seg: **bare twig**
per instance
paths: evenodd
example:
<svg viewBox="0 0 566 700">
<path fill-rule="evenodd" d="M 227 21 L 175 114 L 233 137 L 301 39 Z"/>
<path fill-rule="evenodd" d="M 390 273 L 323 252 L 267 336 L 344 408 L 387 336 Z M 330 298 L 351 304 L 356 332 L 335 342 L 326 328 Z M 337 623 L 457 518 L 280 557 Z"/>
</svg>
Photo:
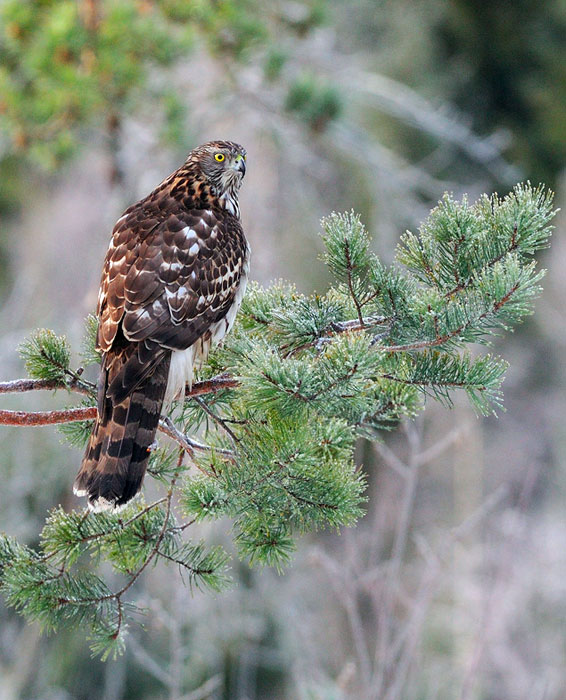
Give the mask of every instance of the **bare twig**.
<svg viewBox="0 0 566 700">
<path fill-rule="evenodd" d="M 144 670 L 152 675 L 167 688 L 169 688 L 173 679 L 167 671 L 163 669 L 161 663 L 158 663 L 137 640 L 133 635 L 129 639 L 129 645 L 133 653 L 133 658 Z"/>
<path fill-rule="evenodd" d="M 194 450 L 203 451 L 210 451 L 214 449 L 215 452 L 225 455 L 229 457 L 234 457 L 234 453 L 231 451 L 226 449 L 213 447 L 203 444 L 189 437 L 180 431 L 169 417 L 165 417 L 160 420 L 159 429 L 165 434 L 172 438 L 188 452 L 192 457 L 194 454 Z"/>
<path fill-rule="evenodd" d="M 209 679 L 198 688 L 181 697 L 179 700 L 207 700 L 210 696 L 211 698 L 214 691 L 221 690 L 223 686 L 223 679 L 221 674 L 217 674 Z"/>
<path fill-rule="evenodd" d="M 205 413 L 211 417 L 214 422 L 224 429 L 231 439 L 235 447 L 235 445 L 239 442 L 239 438 L 235 434 L 222 418 L 214 412 L 202 398 L 198 397 L 193 397 L 193 399 L 202 409 Z"/>
<path fill-rule="evenodd" d="M 373 445 L 376 452 L 387 464 L 393 470 L 405 480 L 409 474 L 409 469 L 405 463 L 400 459 L 397 456 L 385 442 L 381 443 L 373 443 Z"/>
<path fill-rule="evenodd" d="M 411 424 L 405 423 L 405 429 L 409 445 L 410 454 L 407 463 L 407 474 L 405 478 L 405 489 L 388 571 L 387 579 L 385 584 L 384 597 L 379 616 L 379 637 L 375 648 L 374 675 L 374 681 L 371 685 L 372 689 L 372 699 L 376 700 L 381 697 L 386 687 L 388 670 L 391 660 L 391 643 L 393 635 L 393 619 L 396 596 L 396 592 L 399 586 L 399 580 L 401 567 L 405 554 L 419 475 L 419 466 L 418 457 L 420 450 L 422 438 L 422 424 L 415 426 Z"/>
</svg>

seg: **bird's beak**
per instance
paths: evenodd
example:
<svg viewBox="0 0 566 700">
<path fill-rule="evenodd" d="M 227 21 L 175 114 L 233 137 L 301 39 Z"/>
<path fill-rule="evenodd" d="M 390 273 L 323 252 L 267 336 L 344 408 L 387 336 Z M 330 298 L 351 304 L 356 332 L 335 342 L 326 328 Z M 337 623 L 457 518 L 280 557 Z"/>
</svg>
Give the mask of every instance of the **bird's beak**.
<svg viewBox="0 0 566 700">
<path fill-rule="evenodd" d="M 244 156 L 240 154 L 238 154 L 233 161 L 232 168 L 238 172 L 240 172 L 244 177 L 246 170 L 246 162 Z"/>
</svg>

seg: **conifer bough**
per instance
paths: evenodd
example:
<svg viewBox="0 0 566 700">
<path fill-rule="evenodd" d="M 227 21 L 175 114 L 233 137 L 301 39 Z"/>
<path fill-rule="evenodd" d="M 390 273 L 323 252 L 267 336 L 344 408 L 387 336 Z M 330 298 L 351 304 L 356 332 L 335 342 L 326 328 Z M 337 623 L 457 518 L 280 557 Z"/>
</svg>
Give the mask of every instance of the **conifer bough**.
<svg viewBox="0 0 566 700">
<path fill-rule="evenodd" d="M 325 295 L 304 296 L 282 282 L 265 288 L 253 284 L 244 301 L 236 328 L 223 347 L 216 350 L 200 380 L 160 426 L 174 442 L 164 439 L 151 456 L 149 473 L 163 484 L 164 495 L 150 504 L 139 499 L 118 515 L 54 509 L 48 516 L 37 551 L 5 535 L 0 536 L 0 582 L 7 603 L 49 631 L 65 623 L 88 626 L 93 652 L 106 658 L 122 651 L 127 620 L 136 607 L 127 594 L 150 563 L 176 563 L 190 585 L 219 591 L 227 582 L 228 553 L 187 538 L 192 524 L 203 519 L 229 518 L 239 554 L 251 562 L 282 568 L 289 561 L 296 535 L 322 527 L 352 525 L 362 513 L 364 477 L 352 459 L 357 437 L 378 440 L 381 430 L 394 427 L 402 417 L 413 417 L 424 405 L 423 397 L 431 396 L 450 405 L 454 391 L 464 390 L 478 413 L 486 415 L 501 407 L 505 360 L 488 354 L 474 358 L 465 348 L 469 343 L 489 343 L 495 334 L 510 329 L 531 312 L 544 271 L 538 270 L 532 254 L 548 244 L 553 216 L 551 192 L 520 184 L 505 199 L 484 196 L 472 205 L 445 195 L 418 233 L 403 235 L 393 267 L 385 267 L 370 250 L 370 240 L 356 214 L 334 214 L 323 220 L 324 260 L 336 282 Z M 66 340 L 49 331 L 39 330 L 21 348 L 30 378 L 0 384 L 0 393 L 61 388 L 83 394 L 83 404 L 49 415 L 0 410 L 0 423 L 23 425 L 61 422 L 60 428 L 71 444 L 84 445 L 95 413 L 94 386 L 71 368 L 71 353 Z M 93 569 L 105 558 L 124 579 L 115 591 Z M 82 358 L 85 365 L 98 361 L 94 346 L 96 323 L 89 317 Z"/>
</svg>

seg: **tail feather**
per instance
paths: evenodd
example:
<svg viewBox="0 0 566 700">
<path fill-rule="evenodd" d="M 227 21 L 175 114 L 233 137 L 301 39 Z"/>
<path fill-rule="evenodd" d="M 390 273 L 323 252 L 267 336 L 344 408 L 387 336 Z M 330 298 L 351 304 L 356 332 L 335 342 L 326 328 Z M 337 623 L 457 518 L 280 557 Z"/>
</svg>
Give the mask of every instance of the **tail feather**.
<svg viewBox="0 0 566 700">
<path fill-rule="evenodd" d="M 171 355 L 164 358 L 147 378 L 130 394 L 117 403 L 107 394 L 102 398 L 103 406 L 99 406 L 99 415 L 88 443 L 82 463 L 74 484 L 74 494 L 88 497 L 89 507 L 96 511 L 120 508 L 133 498 L 141 488 L 150 453 L 149 449 L 154 441 L 166 389 Z"/>
</svg>

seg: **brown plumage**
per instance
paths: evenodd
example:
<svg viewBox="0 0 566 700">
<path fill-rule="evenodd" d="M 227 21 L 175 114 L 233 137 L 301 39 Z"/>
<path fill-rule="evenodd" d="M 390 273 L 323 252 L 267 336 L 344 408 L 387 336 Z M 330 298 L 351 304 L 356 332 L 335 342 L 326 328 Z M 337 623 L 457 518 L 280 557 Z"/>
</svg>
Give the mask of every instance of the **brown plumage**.
<svg viewBox="0 0 566 700">
<path fill-rule="evenodd" d="M 192 150 L 184 164 L 145 198 L 128 208 L 115 225 L 103 270 L 97 310 L 99 321 L 97 344 L 103 356 L 98 389 L 98 416 L 74 485 L 75 494 L 88 496 L 89 506 L 95 510 L 123 507 L 140 490 L 163 404 L 184 393 L 185 383 L 191 384 L 194 364 L 205 359 L 211 344 L 219 342 L 231 328 L 245 290 L 249 261 L 249 250 L 239 219 L 238 191 L 245 171 L 245 149 L 232 142 L 216 141 Z"/>
</svg>

